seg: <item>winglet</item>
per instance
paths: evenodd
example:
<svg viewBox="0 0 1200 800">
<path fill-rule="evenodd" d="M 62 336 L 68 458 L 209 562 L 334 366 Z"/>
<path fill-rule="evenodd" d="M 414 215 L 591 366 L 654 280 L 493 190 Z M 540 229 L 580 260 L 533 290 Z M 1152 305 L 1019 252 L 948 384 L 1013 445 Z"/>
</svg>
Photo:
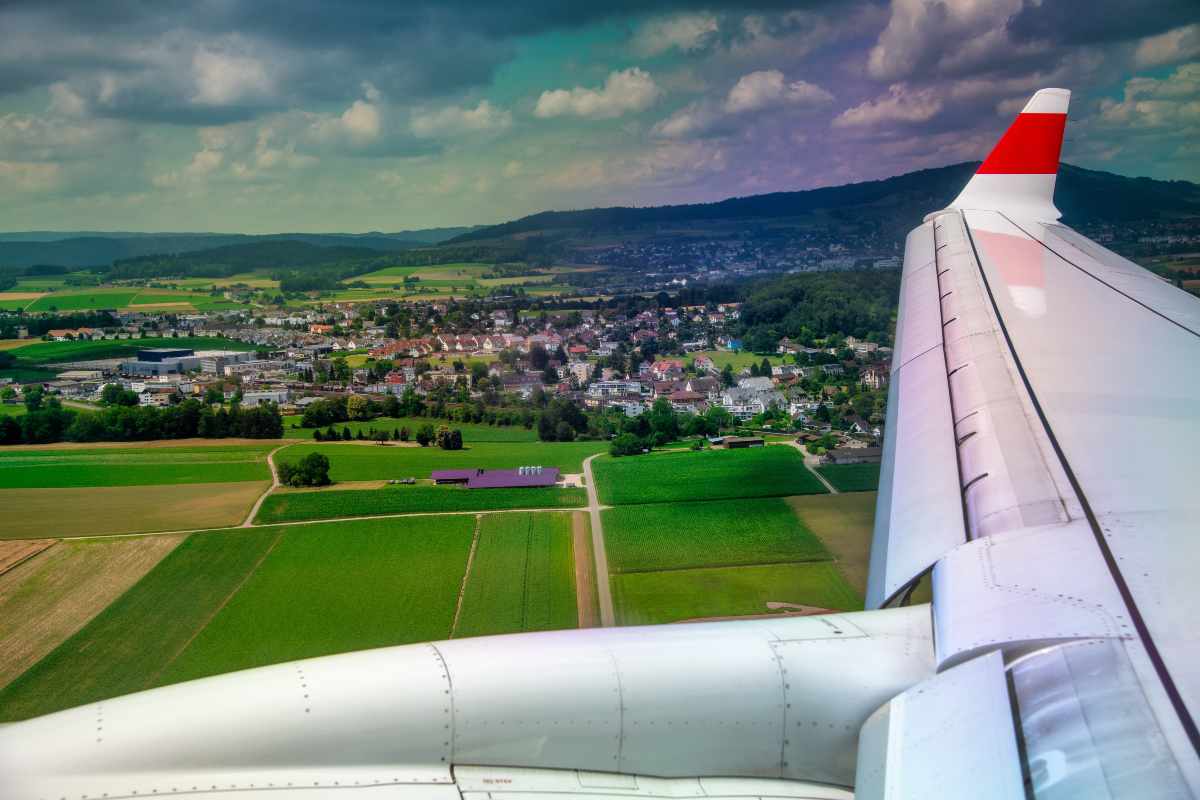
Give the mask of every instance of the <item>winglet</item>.
<svg viewBox="0 0 1200 800">
<path fill-rule="evenodd" d="M 1062 216 L 1052 201 L 1070 97 L 1069 90 L 1050 88 L 1036 92 L 984 161 L 976 173 L 950 207 L 957 209 L 978 209 L 999 210 L 1022 218 L 1043 221 L 1057 220 Z"/>
</svg>

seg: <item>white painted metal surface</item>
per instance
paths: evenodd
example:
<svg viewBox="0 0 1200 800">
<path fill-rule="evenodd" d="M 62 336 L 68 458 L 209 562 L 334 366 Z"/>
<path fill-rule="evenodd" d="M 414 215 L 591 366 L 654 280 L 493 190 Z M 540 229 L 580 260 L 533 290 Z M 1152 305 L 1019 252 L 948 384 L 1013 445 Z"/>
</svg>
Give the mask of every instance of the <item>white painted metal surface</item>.
<svg viewBox="0 0 1200 800">
<path fill-rule="evenodd" d="M 931 797 L 968 798 L 975 800 L 1024 800 L 1025 796 L 1011 708 L 1001 654 L 992 653 L 961 664 L 905 691 L 875 712 L 863 726 L 855 794 L 856 800 L 924 800 Z"/>
</svg>

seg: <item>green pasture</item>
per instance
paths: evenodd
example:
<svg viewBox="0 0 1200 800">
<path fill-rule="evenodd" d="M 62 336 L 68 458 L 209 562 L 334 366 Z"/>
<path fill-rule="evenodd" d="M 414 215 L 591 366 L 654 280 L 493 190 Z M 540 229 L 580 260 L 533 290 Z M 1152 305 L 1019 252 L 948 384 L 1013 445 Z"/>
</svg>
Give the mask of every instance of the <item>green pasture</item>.
<svg viewBox="0 0 1200 800">
<path fill-rule="evenodd" d="M 707 350 L 693 352 L 689 360 L 689 365 L 696 357 L 705 356 L 711 358 L 718 370 L 722 370 L 728 363 L 736 373 L 743 369 L 748 368 L 753 364 L 760 364 L 765 356 L 773 366 L 782 365 L 789 362 L 784 356 L 772 354 L 766 356 L 746 351 Z"/>
<path fill-rule="evenodd" d="M 586 491 L 579 488 L 564 488 L 468 489 L 462 486 L 396 485 L 378 489 L 299 491 L 274 492 L 265 499 L 255 522 L 264 523 L 392 514 L 458 512 L 545 508 L 578 508 L 586 506 Z"/>
<path fill-rule="evenodd" d="M 137 288 L 88 288 L 68 289 L 43 296 L 27 306 L 27 311 L 47 311 L 54 309 L 61 311 L 111 309 L 126 307 L 139 292 Z"/>
<path fill-rule="evenodd" d="M 843 465 L 827 465 L 818 467 L 818 472 L 824 477 L 840 492 L 870 492 L 877 491 L 878 487 L 881 464 L 845 464 Z"/>
<path fill-rule="evenodd" d="M 410 440 L 415 441 L 415 435 L 418 429 L 427 424 L 436 428 L 443 426 L 462 431 L 464 442 L 469 445 L 479 442 L 537 442 L 537 431 L 518 425 L 507 426 L 452 422 L 442 419 L 423 417 L 392 418 L 388 417 L 379 417 L 372 420 L 337 423 L 333 426 L 336 433 L 341 434 L 344 427 L 349 427 L 354 436 L 360 429 L 366 436 L 372 428 L 386 431 L 390 434 L 401 428 L 409 428 Z M 293 417 L 285 423 L 285 438 L 312 439 L 314 429 L 300 427 L 300 417 Z M 321 428 L 322 434 L 329 428 Z"/>
<path fill-rule="evenodd" d="M 168 347 L 175 348 L 188 348 L 196 350 L 254 350 L 255 345 L 232 339 L 217 337 L 146 337 L 135 339 L 119 339 L 90 341 L 36 342 L 9 350 L 15 357 L 30 364 L 41 364 L 70 361 L 110 359 L 135 356 L 139 349 Z"/>
<path fill-rule="evenodd" d="M 428 479 L 432 470 L 481 468 L 489 469 L 531 466 L 558 467 L 563 473 L 581 473 L 581 461 L 590 454 L 604 451 L 608 445 L 603 441 L 559 443 L 496 441 L 476 441 L 467 443 L 462 450 L 449 451 L 434 447 L 380 445 L 370 442 L 321 443 L 297 444 L 280 453 L 279 460 L 294 462 L 311 452 L 320 452 L 330 460 L 330 477 L 335 481 L 366 481 L 409 478 Z"/>
<path fill-rule="evenodd" d="M 557 629 L 575 628 L 578 622 L 570 514 L 556 513 L 488 514 L 481 519 L 478 544 L 468 577 L 460 614 L 454 635 L 458 637 Z"/>
<path fill-rule="evenodd" d="M 803 465 L 802 457 L 794 448 L 779 446 L 730 450 L 678 451 L 616 458 L 604 456 L 592 462 L 601 503 L 611 505 L 779 496 L 824 493 L 824 487 Z"/>
<path fill-rule="evenodd" d="M 260 445 L 181 447 L 132 447 L 46 450 L 0 449 L 0 488 L 57 488 L 235 482 L 270 480 L 270 472 L 266 462 L 266 453 L 278 445 L 271 443 Z"/>
<path fill-rule="evenodd" d="M 627 625 L 666 623 L 692 619 L 769 613 L 768 601 L 839 610 L 859 610 L 863 603 L 832 562 L 815 562 L 626 573 L 612 576 L 611 583 L 618 624 Z"/>
<path fill-rule="evenodd" d="M 787 502 L 779 498 L 747 500 L 617 506 L 602 512 L 610 572 L 621 573 L 690 568 L 826 560 L 831 556 L 817 537 L 804 526 Z"/>
</svg>

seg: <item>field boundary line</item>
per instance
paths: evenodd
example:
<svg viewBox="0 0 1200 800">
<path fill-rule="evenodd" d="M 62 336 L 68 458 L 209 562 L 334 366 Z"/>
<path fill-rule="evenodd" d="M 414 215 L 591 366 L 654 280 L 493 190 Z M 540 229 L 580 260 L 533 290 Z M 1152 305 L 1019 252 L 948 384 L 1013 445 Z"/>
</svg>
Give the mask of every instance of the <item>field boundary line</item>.
<svg viewBox="0 0 1200 800">
<path fill-rule="evenodd" d="M 838 489 L 814 467 L 809 462 L 810 455 L 799 443 L 792 441 L 771 444 L 781 444 L 791 446 L 798 450 L 802 458 L 802 462 L 807 470 L 826 488 L 829 493 L 835 495 L 840 493 Z"/>
<path fill-rule="evenodd" d="M 737 563 L 729 563 L 687 566 L 672 566 L 656 568 L 619 569 L 612 574 L 630 575 L 669 572 L 677 572 L 701 569 L 717 569 L 764 566 L 791 565 L 826 563 L 836 563 L 836 560 L 830 552 L 822 556 L 806 559 L 789 559 L 771 560 Z"/>
<path fill-rule="evenodd" d="M 254 519 L 268 495 L 273 491 L 281 486 L 277 467 L 274 461 L 274 455 L 281 450 L 298 442 L 292 442 L 277 447 L 267 453 L 266 459 L 272 478 L 271 483 L 255 502 L 240 526 L 244 528 L 252 527 Z"/>
<path fill-rule="evenodd" d="M 215 618 L 258 570 L 275 548 L 284 535 L 285 531 L 279 531 L 275 536 L 271 543 L 238 583 L 203 621 L 189 637 L 153 675 L 146 688 L 153 688 L 154 683 L 186 650 L 200 634 L 204 630 L 208 627 Z"/>
<path fill-rule="evenodd" d="M 587 485 L 588 509 L 590 518 L 593 556 L 595 564 L 595 581 L 598 590 L 600 621 L 602 627 L 611 627 L 615 625 L 615 619 L 611 588 L 611 584 L 601 518 L 601 506 L 598 499 L 598 490 L 592 468 L 592 462 L 598 454 L 593 454 L 583 460 L 582 465 Z"/>
<path fill-rule="evenodd" d="M 476 514 L 476 520 L 472 542 L 457 599 L 455 612 L 448 638 L 453 638 L 459 622 L 466 589 L 481 533 L 482 514 Z"/>
</svg>

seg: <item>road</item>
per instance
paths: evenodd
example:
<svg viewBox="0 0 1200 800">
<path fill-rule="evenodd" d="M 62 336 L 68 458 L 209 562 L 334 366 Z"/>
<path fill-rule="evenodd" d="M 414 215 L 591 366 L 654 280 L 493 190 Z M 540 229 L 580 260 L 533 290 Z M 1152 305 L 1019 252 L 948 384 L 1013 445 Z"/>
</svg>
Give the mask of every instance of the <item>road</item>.
<svg viewBox="0 0 1200 800">
<path fill-rule="evenodd" d="M 274 455 L 280 450 L 298 442 L 290 442 L 290 443 L 282 445 L 270 451 L 267 455 L 267 462 L 271 472 L 272 478 L 272 483 L 256 501 L 245 519 L 239 527 L 251 527 L 254 519 L 267 496 L 275 489 L 280 487 L 280 482 L 277 468 L 274 461 Z"/>
<path fill-rule="evenodd" d="M 811 454 L 806 451 L 803 446 L 798 443 L 791 441 L 785 443 L 800 451 L 805 466 L 831 494 L 839 494 L 839 492 L 816 468 L 820 462 L 819 457 Z"/>
<path fill-rule="evenodd" d="M 593 454 L 582 461 L 587 485 L 588 509 L 590 518 L 593 549 L 595 561 L 595 572 L 599 598 L 601 626 L 610 627 L 615 625 L 607 558 L 600 513 L 601 507 L 599 503 L 591 462 L 599 454 Z"/>
</svg>

